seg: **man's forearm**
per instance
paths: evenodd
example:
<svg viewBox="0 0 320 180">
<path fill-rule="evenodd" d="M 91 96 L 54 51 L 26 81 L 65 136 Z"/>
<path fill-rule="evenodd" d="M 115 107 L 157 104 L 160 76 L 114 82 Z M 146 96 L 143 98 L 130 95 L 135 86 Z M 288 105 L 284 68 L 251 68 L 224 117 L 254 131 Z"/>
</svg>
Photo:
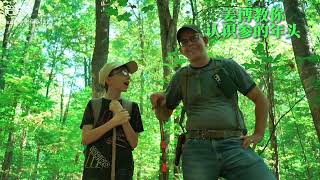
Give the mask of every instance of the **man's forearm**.
<svg viewBox="0 0 320 180">
<path fill-rule="evenodd" d="M 260 97 L 255 104 L 255 114 L 256 118 L 255 129 L 255 134 L 260 134 L 258 135 L 264 136 L 266 126 L 268 117 L 268 113 L 269 105 L 268 100 L 264 97 Z"/>
</svg>

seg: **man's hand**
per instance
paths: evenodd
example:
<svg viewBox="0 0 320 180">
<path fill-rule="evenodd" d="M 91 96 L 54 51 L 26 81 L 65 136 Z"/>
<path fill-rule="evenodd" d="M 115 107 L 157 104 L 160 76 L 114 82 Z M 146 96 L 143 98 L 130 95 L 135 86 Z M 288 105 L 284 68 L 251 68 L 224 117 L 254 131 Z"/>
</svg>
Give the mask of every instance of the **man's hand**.
<svg viewBox="0 0 320 180">
<path fill-rule="evenodd" d="M 123 108 L 119 101 L 115 100 L 113 100 L 110 102 L 109 109 L 109 110 L 113 112 L 113 114 L 115 114 L 123 110 Z"/>
<path fill-rule="evenodd" d="M 257 144 L 263 139 L 263 135 L 257 134 L 252 134 L 254 135 L 246 136 L 242 136 L 239 138 L 244 140 L 243 143 L 243 148 L 247 149 L 252 143 L 252 148 L 255 149 L 256 145 Z"/>
<path fill-rule="evenodd" d="M 130 118 L 130 116 L 128 112 L 129 111 L 123 110 L 122 111 L 115 113 L 113 118 L 110 120 L 111 124 L 112 122 L 114 126 L 118 126 L 128 122 Z"/>
<path fill-rule="evenodd" d="M 165 95 L 162 93 L 153 93 L 152 95 L 151 93 L 150 100 L 152 105 L 152 109 L 160 108 L 161 107 L 165 105 Z"/>
<path fill-rule="evenodd" d="M 164 93 L 154 93 L 150 96 L 150 100 L 152 105 L 152 109 L 156 111 L 155 112 L 157 119 L 163 121 L 167 121 L 171 115 L 173 111 L 173 110 L 167 108 L 166 105 L 166 98 Z"/>
</svg>

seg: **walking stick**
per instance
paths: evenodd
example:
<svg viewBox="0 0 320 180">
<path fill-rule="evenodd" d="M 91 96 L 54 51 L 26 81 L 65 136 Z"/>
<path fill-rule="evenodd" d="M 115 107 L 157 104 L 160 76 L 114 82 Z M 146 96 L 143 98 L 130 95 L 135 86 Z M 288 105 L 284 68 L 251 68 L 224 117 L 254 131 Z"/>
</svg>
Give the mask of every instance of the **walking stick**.
<svg viewBox="0 0 320 180">
<path fill-rule="evenodd" d="M 162 179 L 160 180 L 168 180 L 168 169 L 167 162 L 166 151 L 167 145 L 165 141 L 165 138 L 163 125 L 163 121 L 160 120 L 159 122 L 160 124 L 161 142 L 160 145 L 162 153 L 162 161 L 161 165 Z"/>
<path fill-rule="evenodd" d="M 111 175 L 111 180 L 115 180 L 115 168 L 116 152 L 116 128 L 113 128 L 113 132 L 112 143 L 112 160 Z"/>
</svg>

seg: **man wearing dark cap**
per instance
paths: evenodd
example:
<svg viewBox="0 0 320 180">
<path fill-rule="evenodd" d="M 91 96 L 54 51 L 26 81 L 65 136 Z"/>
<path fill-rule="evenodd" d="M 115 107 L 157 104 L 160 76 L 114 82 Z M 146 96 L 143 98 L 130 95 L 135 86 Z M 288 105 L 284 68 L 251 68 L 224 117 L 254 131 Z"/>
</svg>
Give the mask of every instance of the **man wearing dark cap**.
<svg viewBox="0 0 320 180">
<path fill-rule="evenodd" d="M 182 99 L 187 116 L 186 129 L 187 129 L 186 140 L 183 148 L 182 159 L 182 166 L 184 179 L 189 180 L 208 180 L 217 179 L 222 176 L 227 179 L 246 180 L 273 180 L 275 178 L 262 159 L 253 150 L 258 142 L 262 140 L 265 130 L 267 120 L 268 108 L 268 101 L 260 89 L 258 88 L 253 80 L 241 66 L 231 59 L 217 60 L 209 57 L 207 51 L 208 39 L 196 25 L 184 25 L 177 31 L 177 39 L 179 43 L 181 53 L 189 60 L 190 64 L 180 69 L 176 72 L 167 88 L 165 93 L 155 93 L 151 95 L 151 102 L 156 114 L 157 118 L 162 121 L 166 121 L 171 115 Z M 253 134 L 247 135 L 243 117 L 238 105 L 238 99 L 237 90 L 249 98 L 255 105 L 255 128 Z"/>
</svg>

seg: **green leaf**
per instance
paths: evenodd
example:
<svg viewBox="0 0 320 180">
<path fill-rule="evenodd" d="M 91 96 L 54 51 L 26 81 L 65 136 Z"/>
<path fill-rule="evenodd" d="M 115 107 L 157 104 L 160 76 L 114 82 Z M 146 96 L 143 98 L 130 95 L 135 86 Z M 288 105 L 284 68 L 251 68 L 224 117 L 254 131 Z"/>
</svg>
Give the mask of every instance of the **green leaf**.
<svg viewBox="0 0 320 180">
<path fill-rule="evenodd" d="M 279 60 L 283 57 L 281 56 L 283 55 L 279 54 L 274 58 L 274 62 L 279 62 Z"/>
<path fill-rule="evenodd" d="M 51 5 L 45 4 L 43 8 L 43 9 L 45 13 L 49 13 L 53 11 L 54 9 Z"/>
<path fill-rule="evenodd" d="M 121 40 L 116 40 L 112 43 L 113 47 L 113 48 L 118 49 L 124 48 L 126 44 L 127 43 Z"/>
<path fill-rule="evenodd" d="M 118 0 L 119 5 L 123 7 L 125 7 L 127 4 L 128 0 Z"/>
<path fill-rule="evenodd" d="M 262 62 L 271 63 L 273 62 L 273 58 L 270 56 L 268 57 L 262 57 Z"/>
<path fill-rule="evenodd" d="M 114 16 L 118 16 L 118 9 L 117 8 L 109 7 L 106 9 L 106 12 L 109 16 L 114 15 Z"/>
<path fill-rule="evenodd" d="M 254 54 L 259 55 L 264 55 L 264 47 L 262 43 L 259 43 L 253 51 Z"/>
<path fill-rule="evenodd" d="M 142 8 L 142 12 L 147 13 L 148 11 L 152 11 L 154 9 L 154 5 L 149 5 L 147 6 L 146 6 Z"/>
<path fill-rule="evenodd" d="M 125 14 L 119 15 L 117 17 L 118 21 L 123 21 L 121 20 L 126 21 L 130 21 L 131 14 L 127 12 L 123 13 Z"/>
</svg>

